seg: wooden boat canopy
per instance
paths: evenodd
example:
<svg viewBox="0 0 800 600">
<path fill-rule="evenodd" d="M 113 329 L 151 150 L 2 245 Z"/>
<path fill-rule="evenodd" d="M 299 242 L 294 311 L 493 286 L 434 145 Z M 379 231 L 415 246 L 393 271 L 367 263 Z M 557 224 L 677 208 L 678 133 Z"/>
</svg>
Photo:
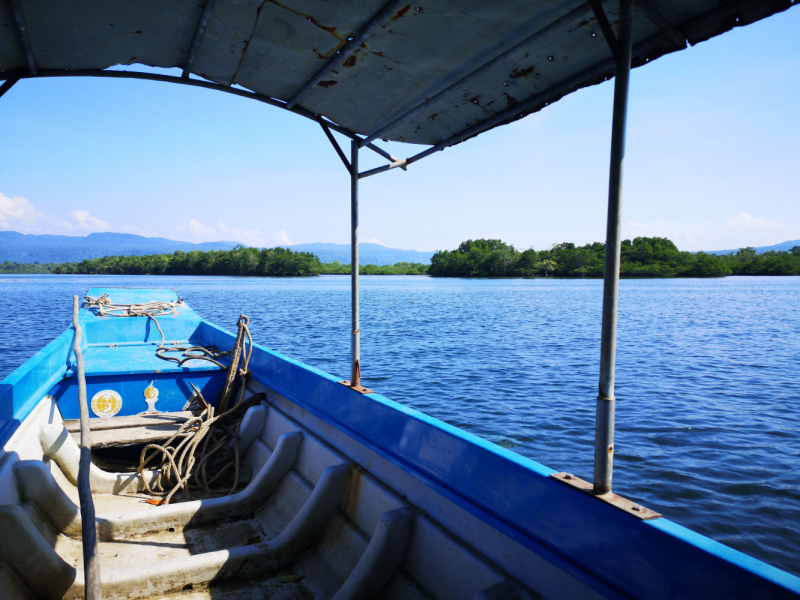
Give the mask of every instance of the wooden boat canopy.
<svg viewBox="0 0 800 600">
<path fill-rule="evenodd" d="M 150 67 L 183 69 L 183 77 L 160 76 L 165 80 L 197 84 L 251 96 L 311 118 L 321 117 L 345 134 L 359 139 L 362 146 L 376 138 L 431 146 L 427 154 L 537 111 L 573 91 L 613 77 L 617 2 L 528 0 L 488 3 L 475 0 L 439 0 L 409 3 L 405 0 L 355 0 L 343 3 L 314 0 L 253 1 L 177 0 L 169 3 L 90 0 L 82 3 L 12 0 L 0 3 L 0 77 L 12 83 L 17 77 L 87 75 L 127 76 L 118 67 L 138 64 Z M 637 0 L 633 26 L 633 67 L 792 7 L 793 0 Z"/>
</svg>

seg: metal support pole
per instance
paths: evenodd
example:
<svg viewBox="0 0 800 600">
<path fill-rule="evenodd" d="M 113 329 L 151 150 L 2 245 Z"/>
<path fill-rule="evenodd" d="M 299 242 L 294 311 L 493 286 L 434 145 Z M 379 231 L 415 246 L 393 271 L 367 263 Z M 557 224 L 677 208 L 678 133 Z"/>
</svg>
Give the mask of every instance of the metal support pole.
<svg viewBox="0 0 800 600">
<path fill-rule="evenodd" d="M 351 367 L 350 383 L 352 387 L 360 387 L 360 341 L 359 318 L 359 258 L 358 235 L 358 155 L 360 144 L 354 139 L 351 143 L 350 178 L 351 184 L 351 293 L 352 315 Z"/>
<path fill-rule="evenodd" d="M 611 493 L 613 468 L 615 400 L 614 396 L 616 337 L 621 244 L 621 208 L 627 108 L 632 49 L 633 0 L 620 0 L 619 7 L 618 51 L 616 63 L 609 184 L 609 191 L 604 279 L 599 390 L 597 401 L 594 476 L 593 490 L 596 495 Z"/>
<path fill-rule="evenodd" d="M 84 365 L 81 349 L 82 329 L 79 320 L 79 296 L 73 296 L 73 324 L 75 331 L 73 348 L 76 360 L 79 392 L 79 403 L 81 440 L 78 478 L 77 482 L 82 528 L 82 543 L 85 587 L 84 596 L 85 600 L 102 600 L 102 589 L 94 507 L 90 481 L 91 452 L 90 429 Z"/>
</svg>

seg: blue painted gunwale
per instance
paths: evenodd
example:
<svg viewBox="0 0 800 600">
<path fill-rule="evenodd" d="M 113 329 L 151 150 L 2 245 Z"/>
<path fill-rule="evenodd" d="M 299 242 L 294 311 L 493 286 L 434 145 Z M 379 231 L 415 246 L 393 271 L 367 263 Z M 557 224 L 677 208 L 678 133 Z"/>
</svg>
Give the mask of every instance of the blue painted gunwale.
<svg viewBox="0 0 800 600">
<path fill-rule="evenodd" d="M 334 376 L 255 344 L 250 365 L 256 380 L 363 444 L 458 505 L 609 598 L 695 598 L 728 600 L 732 598 L 800 598 L 800 579 L 663 518 L 643 522 L 549 477 L 554 470 L 376 394 L 362 395 L 338 384 Z M 67 330 L 0 384 L 3 444 L 43 396 L 64 375 L 71 360 L 72 331 Z M 230 348 L 236 336 L 205 321 L 187 307 L 177 316 L 159 318 L 168 339 L 187 339 L 199 344 Z M 102 344 L 115 343 L 114 335 L 130 342 L 149 340 L 152 332 L 146 328 L 146 319 L 99 319 L 89 311 L 82 311 L 80 318 L 87 332 L 87 349 L 100 339 Z M 109 369 L 108 376 L 121 374 Z"/>
</svg>

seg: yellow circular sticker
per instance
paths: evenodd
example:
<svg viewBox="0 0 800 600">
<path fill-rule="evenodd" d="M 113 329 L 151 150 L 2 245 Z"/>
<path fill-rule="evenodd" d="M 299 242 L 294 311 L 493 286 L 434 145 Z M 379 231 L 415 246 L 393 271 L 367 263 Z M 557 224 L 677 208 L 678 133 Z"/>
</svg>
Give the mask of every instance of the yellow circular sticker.
<svg viewBox="0 0 800 600">
<path fill-rule="evenodd" d="M 122 398 L 118 392 L 111 390 L 104 390 L 95 394 L 91 401 L 91 409 L 94 414 L 99 417 L 111 417 L 117 414 L 122 409 Z"/>
</svg>

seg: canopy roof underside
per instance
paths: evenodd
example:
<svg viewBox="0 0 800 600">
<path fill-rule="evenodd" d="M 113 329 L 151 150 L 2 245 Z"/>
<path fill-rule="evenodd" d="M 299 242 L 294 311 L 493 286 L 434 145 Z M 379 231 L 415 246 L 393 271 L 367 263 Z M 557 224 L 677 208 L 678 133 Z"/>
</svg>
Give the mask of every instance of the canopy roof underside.
<svg viewBox="0 0 800 600">
<path fill-rule="evenodd" d="M 413 3 L 379 0 L 171 0 L 167 3 L 142 0 L 87 0 L 80 2 L 25 0 L 0 0 L 0 80 L 35 70 L 41 75 L 64 74 L 71 70 L 97 70 L 136 63 L 160 68 L 182 68 L 196 76 L 224 86 L 236 85 L 324 117 L 355 134 L 415 144 L 448 145 L 535 111 L 575 90 L 610 78 L 615 71 L 612 53 L 590 4 L 572 0 L 425 0 Z M 693 44 L 792 7 L 794 0 L 647 0 L 637 2 L 634 20 L 634 67 L 686 46 L 682 39 Z M 616 25 L 617 1 L 602 4 L 613 29 Z"/>
</svg>

